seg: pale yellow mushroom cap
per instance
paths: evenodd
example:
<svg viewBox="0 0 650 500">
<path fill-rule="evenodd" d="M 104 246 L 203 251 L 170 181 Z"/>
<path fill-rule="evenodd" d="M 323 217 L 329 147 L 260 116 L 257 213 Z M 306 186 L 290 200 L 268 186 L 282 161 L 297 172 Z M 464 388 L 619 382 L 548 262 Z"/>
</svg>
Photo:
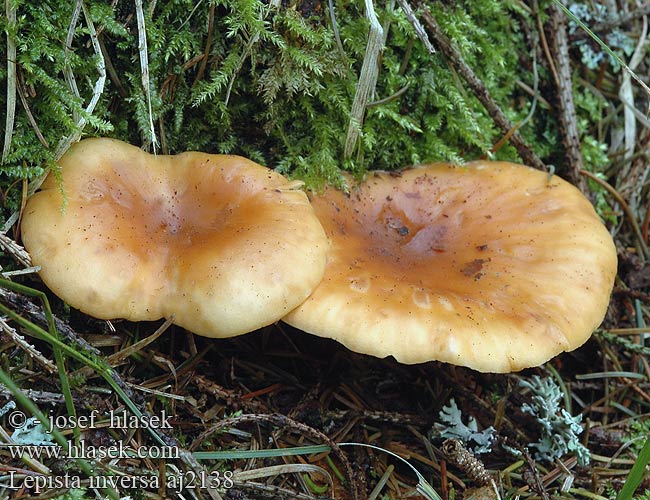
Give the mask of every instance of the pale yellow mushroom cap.
<svg viewBox="0 0 650 500">
<path fill-rule="evenodd" d="M 46 285 L 73 307 L 101 319 L 123 318 L 135 321 L 174 317 L 173 322 L 201 336 L 220 337 L 239 335 L 274 322 L 301 303 L 319 283 L 325 268 L 327 239 L 304 192 L 277 173 L 242 157 L 189 152 L 175 156 L 151 155 L 123 142 L 109 139 L 87 139 L 73 146 L 60 161 L 63 194 L 54 176 L 50 174 L 38 192 L 28 200 L 22 223 L 23 242 Z"/>
<path fill-rule="evenodd" d="M 487 372 L 509 372 L 541 364 L 561 352 L 572 350 L 583 344 L 602 321 L 606 311 L 617 268 L 616 252 L 611 236 L 600 221 L 590 202 L 573 186 L 559 178 L 524 166 L 501 162 L 474 162 L 462 167 L 438 164 L 403 171 L 399 174 L 376 173 L 354 188 L 349 196 L 331 187 L 311 200 L 331 243 L 324 279 L 308 299 L 283 320 L 307 332 L 338 340 L 353 351 L 384 357 L 391 355 L 402 363 L 413 363 L 438 360 Z"/>
</svg>

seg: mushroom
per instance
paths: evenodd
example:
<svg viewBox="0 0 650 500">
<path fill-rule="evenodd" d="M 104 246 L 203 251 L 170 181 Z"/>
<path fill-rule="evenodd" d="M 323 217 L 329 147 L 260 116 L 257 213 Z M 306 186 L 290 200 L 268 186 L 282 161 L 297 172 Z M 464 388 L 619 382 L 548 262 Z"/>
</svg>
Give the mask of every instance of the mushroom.
<svg viewBox="0 0 650 500">
<path fill-rule="evenodd" d="M 197 334 L 210 337 L 228 337 L 248 332 L 276 321 L 302 302 L 318 284 L 324 271 L 328 241 L 300 184 L 242 157 L 188 152 L 173 156 L 155 156 L 120 141 L 108 139 L 87 139 L 73 146 L 60 161 L 60 177 L 51 172 L 39 190 L 27 203 L 22 223 L 23 242 L 46 285 L 71 306 L 100 319 L 122 318 L 135 321 L 173 317 L 173 322 Z"/>
<path fill-rule="evenodd" d="M 324 279 L 308 299 L 283 320 L 303 331 L 338 340 L 353 351 L 384 357 L 391 355 L 404 364 L 438 360 L 487 372 L 509 372 L 541 364 L 562 351 L 575 349 L 586 341 L 605 315 L 617 267 L 615 244 L 587 199 L 573 186 L 559 178 L 521 165 L 502 162 L 474 162 L 461 167 L 447 164 L 436 164 L 395 173 L 375 173 L 351 190 L 350 196 L 331 188 L 312 197 L 312 204 L 331 242 Z"/>
</svg>

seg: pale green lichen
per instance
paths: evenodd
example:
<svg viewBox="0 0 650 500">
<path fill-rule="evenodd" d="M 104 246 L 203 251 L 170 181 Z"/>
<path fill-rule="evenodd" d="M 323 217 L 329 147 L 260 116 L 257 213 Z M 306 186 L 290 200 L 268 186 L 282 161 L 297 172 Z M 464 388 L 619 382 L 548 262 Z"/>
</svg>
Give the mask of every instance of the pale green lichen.
<svg viewBox="0 0 650 500">
<path fill-rule="evenodd" d="M 565 409 L 560 404 L 564 396 L 558 385 L 550 378 L 542 378 L 534 375 L 530 380 L 521 379 L 520 386 L 531 390 L 531 396 L 530 403 L 523 404 L 521 410 L 525 413 L 532 415 L 540 425 L 540 437 L 538 441 L 529 445 L 529 447 L 535 449 L 534 456 L 536 460 L 547 461 L 552 461 L 563 456 L 568 453 L 575 455 L 580 465 L 587 465 L 590 460 L 590 451 L 580 442 L 579 435 L 583 432 L 580 416 L 573 416 Z"/>
<path fill-rule="evenodd" d="M 479 431 L 475 418 L 471 416 L 467 419 L 467 423 L 463 422 L 462 412 L 458 407 L 453 397 L 447 406 L 444 406 L 439 414 L 440 423 L 434 424 L 434 431 L 441 439 L 457 439 L 463 442 L 469 451 L 475 454 L 489 453 L 496 439 L 496 430 L 491 426 Z"/>
</svg>

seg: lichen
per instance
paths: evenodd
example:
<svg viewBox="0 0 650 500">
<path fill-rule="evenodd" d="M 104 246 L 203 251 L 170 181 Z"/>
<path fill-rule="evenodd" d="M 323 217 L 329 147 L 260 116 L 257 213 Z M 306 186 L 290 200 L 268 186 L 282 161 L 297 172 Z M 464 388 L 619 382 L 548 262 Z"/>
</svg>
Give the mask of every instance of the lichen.
<svg viewBox="0 0 650 500">
<path fill-rule="evenodd" d="M 531 390 L 531 402 L 523 404 L 521 408 L 522 411 L 535 417 L 540 427 L 540 437 L 538 441 L 528 446 L 535 450 L 534 455 L 535 459 L 543 461 L 553 461 L 568 453 L 575 455 L 580 465 L 587 465 L 590 460 L 590 451 L 579 441 L 579 436 L 582 432 L 581 416 L 572 416 L 560 403 L 564 396 L 558 385 L 550 378 L 542 378 L 537 375 L 528 380 L 524 379 L 520 380 L 520 386 Z"/>
<path fill-rule="evenodd" d="M 434 431 L 441 439 L 457 439 L 463 442 L 468 449 L 475 454 L 489 453 L 496 439 L 496 430 L 491 426 L 478 432 L 478 425 L 475 419 L 471 416 L 467 419 L 467 423 L 463 422 L 462 413 L 452 397 L 447 406 L 443 407 L 439 414 L 440 423 L 434 424 Z"/>
</svg>

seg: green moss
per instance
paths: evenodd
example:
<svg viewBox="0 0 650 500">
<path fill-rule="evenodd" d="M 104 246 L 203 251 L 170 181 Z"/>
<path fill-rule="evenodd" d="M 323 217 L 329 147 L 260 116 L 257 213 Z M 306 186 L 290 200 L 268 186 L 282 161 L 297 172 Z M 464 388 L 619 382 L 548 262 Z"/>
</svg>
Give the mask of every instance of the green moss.
<svg viewBox="0 0 650 500">
<path fill-rule="evenodd" d="M 151 102 L 155 132 L 164 152 L 174 153 L 186 150 L 243 154 L 315 186 L 341 182 L 341 168 L 358 174 L 368 169 L 394 169 L 412 164 L 443 160 L 460 161 L 484 157 L 503 135 L 439 51 L 431 55 L 417 38 L 411 25 L 397 5 L 376 5 L 378 16 L 388 31 L 375 96 L 379 104 L 368 108 L 356 152 L 350 160 L 342 158 L 350 111 L 366 46 L 368 27 L 361 5 L 342 1 L 335 2 L 335 15 L 345 55 L 338 51 L 327 5 L 316 2 L 276 7 L 257 0 L 221 0 L 196 4 L 193 0 L 168 0 L 145 5 Z M 60 139 L 74 132 L 99 76 L 98 62 L 83 15 L 77 24 L 71 52 L 64 49 L 73 6 L 45 0 L 37 4 L 16 0 L 18 24 L 9 27 L 4 17 L 0 25 L 14 36 L 18 47 L 18 65 L 31 113 L 49 148 L 40 143 L 26 110 L 18 103 L 11 153 L 0 170 L 10 178 L 38 176 L 51 161 Z M 432 14 L 515 124 L 529 113 L 532 98 L 518 89 L 517 79 L 533 85 L 531 62 L 519 23 L 524 21 L 508 2 L 468 0 L 454 3 L 430 3 Z M 105 2 L 89 0 L 87 4 L 101 43 L 109 74 L 103 93 L 84 131 L 85 135 L 110 135 L 135 144 L 147 144 L 149 135 L 149 106 L 142 86 L 136 17 L 133 3 L 119 3 L 113 8 Z M 557 123 L 540 111 L 520 131 L 542 157 L 551 158 L 558 152 Z M 81 95 L 76 97 L 64 79 L 64 68 L 71 68 Z M 506 145 L 495 154 L 498 159 L 518 160 L 514 149 Z M 0 54 L 0 83 L 6 84 L 6 60 Z M 6 95 L 0 95 L 0 107 L 6 108 Z"/>
</svg>

